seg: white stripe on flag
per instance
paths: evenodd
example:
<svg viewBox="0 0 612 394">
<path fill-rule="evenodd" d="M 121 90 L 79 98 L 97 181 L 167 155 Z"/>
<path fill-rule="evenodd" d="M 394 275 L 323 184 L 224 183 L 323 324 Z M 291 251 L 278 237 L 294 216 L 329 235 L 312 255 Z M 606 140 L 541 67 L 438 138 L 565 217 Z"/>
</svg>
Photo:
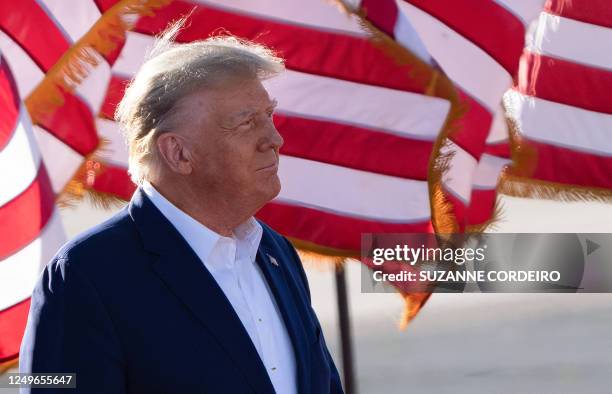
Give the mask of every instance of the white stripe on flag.
<svg viewBox="0 0 612 394">
<path fill-rule="evenodd" d="M 506 99 L 509 103 L 509 110 L 518 123 L 522 134 L 533 140 L 588 153 L 601 155 L 612 156 L 612 139 L 610 133 L 612 129 L 612 115 L 590 111 L 575 107 L 524 95 L 516 91 L 512 91 L 506 95 Z"/>
<path fill-rule="evenodd" d="M 55 194 L 59 194 L 74 175 L 83 162 L 83 157 L 78 153 L 55 137 L 51 134 L 40 127 L 34 126 L 34 133 L 46 168 L 48 172 L 52 188 Z"/>
<path fill-rule="evenodd" d="M 347 35 L 356 36 L 365 36 L 366 34 L 360 27 L 355 17 L 351 17 L 339 14 L 339 10 L 333 5 L 319 0 L 305 2 L 301 0 L 259 0 L 255 1 L 235 0 L 195 0 L 196 3 L 207 5 L 239 14 L 246 14 L 270 20 L 277 20 L 286 23 L 305 26 L 309 28 L 326 31 L 337 31 Z"/>
<path fill-rule="evenodd" d="M 481 189 L 495 189 L 497 185 L 498 179 L 501 171 L 506 164 L 511 163 L 511 160 L 502 158 L 485 153 L 481 157 L 475 172 L 473 183 L 474 188 Z"/>
<path fill-rule="evenodd" d="M 524 25 L 529 26 L 529 24 L 535 21 L 540 13 L 542 9 L 545 2 L 544 0 L 494 0 L 495 2 L 504 7 L 515 15 L 520 18 Z"/>
<path fill-rule="evenodd" d="M 0 311 L 28 298 L 31 294 L 36 282 L 40 276 L 41 270 L 50 260 L 60 247 L 65 241 L 65 237 L 59 214 L 55 210 L 46 225 L 37 238 L 19 251 L 0 262 L 0 306 Z"/>
<path fill-rule="evenodd" d="M 447 75 L 459 86 L 471 95 L 492 112 L 496 110 L 503 94 L 512 83 L 511 77 L 506 70 L 484 51 L 462 36 L 435 18 L 416 7 L 406 2 L 400 2 L 400 10 L 405 13 L 417 32 L 428 32 L 420 35 L 427 46 L 429 52 L 443 68 Z"/>
<path fill-rule="evenodd" d="M 452 141 L 448 141 L 448 144 L 444 146 L 440 151 L 441 155 L 451 153 L 453 154 L 449 168 L 442 176 L 442 182 L 448 191 L 450 191 L 456 197 L 462 200 L 466 206 L 470 203 L 472 184 L 472 176 L 469 174 L 474 174 L 478 163 L 474 157 Z"/>
<path fill-rule="evenodd" d="M 331 211 L 346 216 L 351 216 L 390 222 L 412 222 L 428 220 L 430 215 L 428 187 L 427 182 L 400 178 L 323 163 L 289 156 L 280 156 L 279 175 L 282 185 L 279 200 L 292 202 L 297 205 L 312 206 L 324 211 Z"/>
<path fill-rule="evenodd" d="M 500 105 L 494 115 L 490 131 L 486 141 L 487 144 L 500 143 L 508 140 L 509 136 L 506 121 L 505 115 L 505 111 Z"/>
<path fill-rule="evenodd" d="M 48 12 L 48 16 L 54 20 L 58 28 L 66 33 L 70 41 L 75 42 L 78 40 L 97 22 L 101 15 L 95 3 L 91 0 L 65 1 L 67 0 L 37 0 L 40 5 Z"/>
<path fill-rule="evenodd" d="M 125 142 L 120 132 L 119 124 L 111 120 L 100 118 L 96 118 L 96 124 L 99 136 L 105 140 L 109 144 L 104 151 L 100 152 L 101 156 L 104 160 L 106 162 L 127 168 L 128 164 L 128 150 Z"/>
<path fill-rule="evenodd" d="M 26 110 L 22 105 L 20 109 L 19 119 L 12 136 L 5 147 L 0 152 L 0 207 L 10 201 L 27 189 L 30 184 L 34 181 L 38 173 L 41 157 L 36 145 L 36 141 L 32 134 L 30 120 Z"/>
<path fill-rule="evenodd" d="M 0 51 L 3 55 L 12 71 L 14 79 L 18 88 L 20 97 L 24 98 L 28 96 L 37 85 L 43 78 L 44 74 L 41 70 L 27 54 L 24 50 L 9 37 L 5 33 L 0 30 Z"/>
<path fill-rule="evenodd" d="M 531 52 L 569 60 L 581 64 L 585 64 L 606 69 L 612 71 L 612 29 L 553 15 L 543 12 L 540 16 L 539 24 L 527 37 L 527 49 Z"/>
<path fill-rule="evenodd" d="M 350 124 L 372 129 L 384 130 L 398 135 L 433 141 L 439 134 L 450 106 L 449 102 L 443 99 L 407 92 L 292 71 L 287 71 L 281 75 L 264 82 L 270 93 L 279 102 L 278 111 L 309 118 L 326 120 L 335 123 Z"/>
<path fill-rule="evenodd" d="M 76 87 L 75 92 L 88 106 L 94 117 L 98 115 L 106 95 L 106 93 L 111 76 L 111 69 L 105 59 L 96 52 L 90 51 L 89 55 L 98 60 L 98 65 L 95 67 L 89 67 L 89 75 Z"/>
<path fill-rule="evenodd" d="M 130 31 L 126 32 L 126 39 L 120 55 L 113 64 L 112 71 L 117 74 L 130 79 L 137 73 L 144 61 L 146 56 L 150 51 L 154 44 L 154 37 L 148 35 Z"/>
<path fill-rule="evenodd" d="M 404 47 L 409 49 L 414 54 L 422 60 L 431 65 L 433 65 L 434 62 L 425 45 L 412 25 L 405 14 L 400 11 L 397 16 L 397 20 L 394 29 L 395 40 L 400 43 Z M 396 3 L 404 2 L 402 0 L 396 0 Z"/>
</svg>

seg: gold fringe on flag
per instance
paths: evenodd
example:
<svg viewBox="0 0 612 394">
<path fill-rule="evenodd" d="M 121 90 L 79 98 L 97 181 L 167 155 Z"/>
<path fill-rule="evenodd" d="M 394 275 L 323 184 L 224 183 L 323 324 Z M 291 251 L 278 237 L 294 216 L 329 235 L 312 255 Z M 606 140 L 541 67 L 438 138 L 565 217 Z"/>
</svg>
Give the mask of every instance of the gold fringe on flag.
<svg viewBox="0 0 612 394">
<path fill-rule="evenodd" d="M 460 231 L 460 226 L 453 213 L 452 205 L 447 199 L 442 187 L 442 179 L 448 169 L 454 153 L 447 149 L 451 137 L 460 130 L 459 120 L 463 117 L 467 109 L 460 101 L 456 88 L 446 75 L 423 61 L 368 21 L 365 10 L 361 9 L 355 10 L 347 2 L 340 0 L 330 1 L 346 13 L 357 16 L 362 27 L 370 34 L 370 38 L 373 44 L 380 48 L 400 65 L 406 65 L 410 76 L 425 86 L 425 95 L 441 98 L 450 102 L 451 106 L 442 128 L 435 142 L 429 162 L 428 175 L 429 194 L 432 225 L 436 234 L 451 234 Z M 406 304 L 399 328 L 405 328 L 423 306 L 429 297 L 431 293 L 411 293 L 403 294 Z M 497 218 L 491 218 L 490 223 L 494 222 Z M 494 214 L 499 212 L 495 209 Z"/>
<path fill-rule="evenodd" d="M 399 321 L 398 326 L 400 330 L 404 330 L 412 320 L 413 320 L 424 305 L 431 295 L 431 293 L 410 293 L 408 294 L 399 294 L 404 298 L 405 306 Z"/>
<path fill-rule="evenodd" d="M 498 187 L 498 192 L 510 196 L 524 198 L 544 199 L 563 202 L 586 202 L 591 201 L 608 203 L 612 203 L 612 189 L 589 187 L 584 187 L 576 185 L 570 185 L 528 178 L 507 174 L 503 175 Z"/>
<path fill-rule="evenodd" d="M 289 237 L 288 238 L 295 247 L 301 259 L 305 266 L 321 271 L 327 271 L 334 267 L 334 269 L 344 264 L 347 259 L 355 259 L 359 260 L 360 256 L 360 252 L 324 247 L 314 243 L 295 238 Z"/>
<path fill-rule="evenodd" d="M 18 366 L 19 360 L 18 361 L 18 358 L 12 360 L 1 363 L 0 364 L 0 375 L 4 374 L 4 373 L 13 368 L 19 367 Z"/>
<path fill-rule="evenodd" d="M 103 209 L 109 209 L 119 207 L 125 204 L 125 201 L 113 195 L 96 191 L 93 187 L 96 177 L 105 170 L 102 157 L 101 157 L 107 150 L 110 142 L 101 137 L 98 145 L 94 151 L 85 157 L 83 162 L 77 170 L 70 180 L 56 198 L 57 205 L 61 208 L 73 207 L 85 198 L 95 207 Z"/>
<path fill-rule="evenodd" d="M 534 179 L 532 176 L 537 166 L 538 160 L 537 150 L 522 139 L 519 126 L 513 118 L 508 115 L 507 119 L 512 157 L 512 166 L 503 173 L 498 184 L 498 193 L 514 197 L 524 198 L 541 199 L 564 202 L 586 202 L 590 201 L 612 203 L 612 189 L 582 186 L 573 184 L 566 184 Z"/>
<path fill-rule="evenodd" d="M 503 219 L 503 204 L 498 200 L 496 200 L 491 217 L 486 221 L 480 224 L 470 225 L 466 226 L 465 232 L 471 234 L 478 234 L 487 231 L 495 230 L 500 221 Z M 499 190 L 496 191 L 499 193 Z"/>
<path fill-rule="evenodd" d="M 103 14 L 85 35 L 66 51 L 53 67 L 48 71 L 44 78 L 24 101 L 34 124 L 42 123 L 44 119 L 64 104 L 64 92 L 72 92 L 90 73 L 97 66 L 103 61 L 103 56 L 110 54 L 125 37 L 125 32 L 133 27 L 134 16 L 151 15 L 154 10 L 168 4 L 173 0 L 123 0 L 118 2 Z M 107 195 L 97 197 L 87 187 L 87 179 L 78 177 L 92 173 L 92 167 L 98 162 L 93 158 L 98 154 L 96 150 L 87 155 L 83 164 L 57 199 L 62 204 L 73 203 L 79 200 L 87 193 L 92 193 L 92 199 L 103 205 L 114 204 Z"/>
<path fill-rule="evenodd" d="M 509 173 L 516 176 L 529 177 L 534 173 L 537 165 L 537 151 L 531 146 L 523 140 L 518 123 L 516 121 L 513 117 L 509 116 L 509 112 L 506 104 L 501 104 L 506 113 L 506 121 L 509 137 L 509 142 L 511 153 L 511 165 L 504 173 Z"/>
</svg>

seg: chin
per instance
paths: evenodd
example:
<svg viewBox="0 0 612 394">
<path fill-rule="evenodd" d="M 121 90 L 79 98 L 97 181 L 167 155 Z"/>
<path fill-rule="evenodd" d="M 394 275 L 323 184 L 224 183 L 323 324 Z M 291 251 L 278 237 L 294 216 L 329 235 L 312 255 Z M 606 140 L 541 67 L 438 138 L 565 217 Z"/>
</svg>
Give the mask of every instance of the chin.
<svg viewBox="0 0 612 394">
<path fill-rule="evenodd" d="M 279 194 L 281 190 L 281 185 L 280 180 L 277 175 L 270 186 L 270 196 L 269 200 L 271 200 L 279 195 Z"/>
<path fill-rule="evenodd" d="M 263 200 L 263 205 L 276 197 L 277 197 L 281 190 L 281 184 L 278 176 L 276 176 L 268 181 L 263 185 L 261 185 L 259 194 L 261 195 Z"/>
</svg>

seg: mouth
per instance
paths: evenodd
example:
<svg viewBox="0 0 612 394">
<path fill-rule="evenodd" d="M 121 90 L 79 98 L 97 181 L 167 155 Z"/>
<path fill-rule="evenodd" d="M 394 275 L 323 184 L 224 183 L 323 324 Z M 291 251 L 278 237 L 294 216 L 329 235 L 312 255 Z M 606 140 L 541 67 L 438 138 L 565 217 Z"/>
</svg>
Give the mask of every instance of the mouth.
<svg viewBox="0 0 612 394">
<path fill-rule="evenodd" d="M 257 171 L 272 172 L 276 172 L 278 169 L 278 162 L 276 162 L 272 164 L 261 168 L 257 169 Z"/>
</svg>

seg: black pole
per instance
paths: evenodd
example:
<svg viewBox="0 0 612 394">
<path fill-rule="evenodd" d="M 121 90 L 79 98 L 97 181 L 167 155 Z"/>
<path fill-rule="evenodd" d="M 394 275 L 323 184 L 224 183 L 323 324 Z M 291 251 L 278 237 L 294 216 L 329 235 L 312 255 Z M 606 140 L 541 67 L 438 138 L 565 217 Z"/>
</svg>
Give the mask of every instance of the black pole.
<svg viewBox="0 0 612 394">
<path fill-rule="evenodd" d="M 344 380 L 344 388 L 345 394 L 355 394 L 353 359 L 352 344 L 350 325 L 346 276 L 344 266 L 348 260 L 344 260 L 343 264 L 336 264 L 335 275 L 337 300 L 339 320 L 343 370 Z"/>
</svg>

